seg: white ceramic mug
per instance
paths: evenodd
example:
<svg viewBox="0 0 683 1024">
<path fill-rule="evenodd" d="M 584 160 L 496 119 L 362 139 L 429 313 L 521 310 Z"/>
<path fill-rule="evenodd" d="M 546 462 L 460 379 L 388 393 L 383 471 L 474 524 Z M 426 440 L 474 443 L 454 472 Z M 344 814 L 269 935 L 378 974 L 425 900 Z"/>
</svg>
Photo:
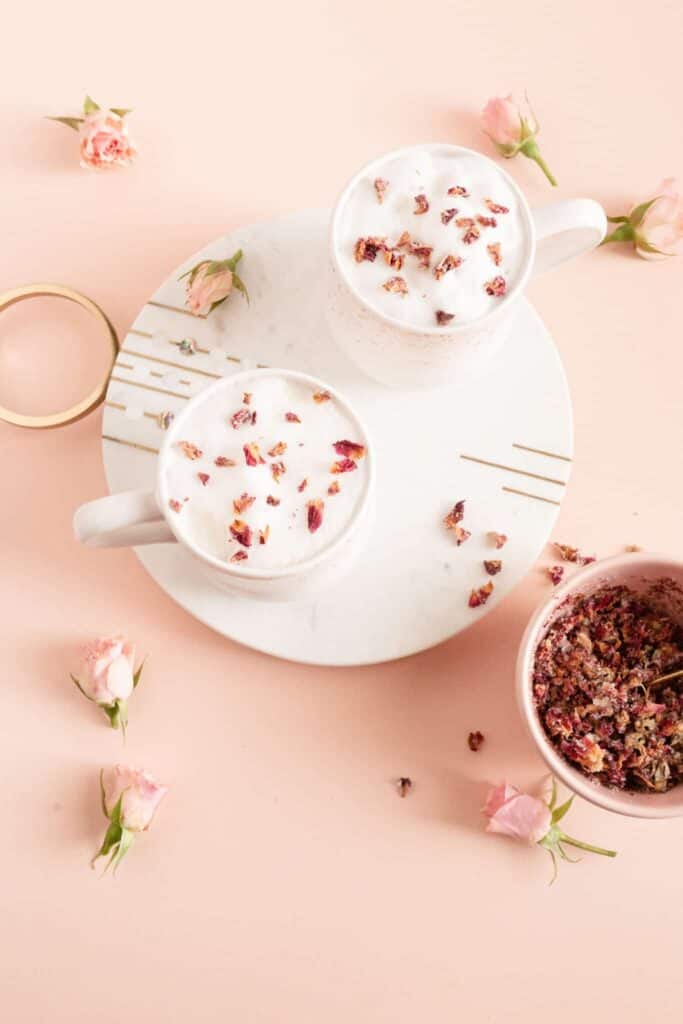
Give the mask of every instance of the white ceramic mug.
<svg viewBox="0 0 683 1024">
<path fill-rule="evenodd" d="M 279 601 L 308 596 L 346 573 L 365 540 L 370 526 L 374 485 L 374 453 L 365 428 L 347 401 L 331 386 L 309 375 L 287 370 L 262 369 L 245 371 L 222 379 L 195 396 L 175 419 L 166 435 L 157 460 L 155 492 L 131 491 L 107 496 L 82 505 L 75 513 L 73 522 L 75 537 L 83 544 L 94 547 L 136 546 L 157 543 L 178 542 L 195 558 L 209 580 L 222 589 L 253 597 Z M 182 435 L 183 425 L 196 408 L 209 396 L 227 385 L 245 390 L 258 385 L 258 378 L 273 375 L 310 386 L 311 391 L 327 391 L 353 423 L 359 442 L 366 445 L 366 481 L 360 501 L 342 530 L 329 545 L 311 557 L 283 568 L 250 568 L 243 562 L 232 563 L 212 556 L 177 531 L 177 513 L 170 511 L 165 469 L 168 453 Z"/>
<path fill-rule="evenodd" d="M 504 169 L 494 164 L 497 173 L 503 176 L 517 198 L 527 237 L 526 255 L 515 284 L 493 310 L 476 319 L 459 325 L 417 327 L 387 315 L 370 306 L 349 279 L 339 255 L 340 224 L 347 199 L 360 179 L 373 176 L 373 171 L 388 161 L 410 156 L 416 152 L 437 152 L 441 155 L 468 155 L 488 164 L 493 164 L 487 157 L 466 148 L 447 144 L 428 144 L 409 147 L 383 155 L 362 168 L 345 187 L 335 207 L 331 228 L 331 277 L 328 293 L 327 318 L 336 342 L 367 375 L 389 386 L 423 388 L 446 384 L 466 386 L 483 374 L 509 334 L 516 303 L 531 275 L 542 272 L 596 247 L 606 235 L 606 216 L 601 206 L 591 199 L 574 199 L 555 202 L 532 211 L 520 189 Z"/>
</svg>

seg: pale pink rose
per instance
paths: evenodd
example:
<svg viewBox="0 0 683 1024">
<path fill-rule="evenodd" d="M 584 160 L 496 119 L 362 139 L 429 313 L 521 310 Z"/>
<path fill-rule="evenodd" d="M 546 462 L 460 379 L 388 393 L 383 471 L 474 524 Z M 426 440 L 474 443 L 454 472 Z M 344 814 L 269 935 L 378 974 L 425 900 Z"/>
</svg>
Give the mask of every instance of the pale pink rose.
<svg viewBox="0 0 683 1024">
<path fill-rule="evenodd" d="M 518 109 L 511 96 L 506 97 L 496 97 L 489 100 L 482 113 L 482 123 L 485 132 L 496 145 L 516 147 L 522 140 L 522 127 Z"/>
<path fill-rule="evenodd" d="M 99 705 L 112 705 L 118 701 L 126 701 L 130 696 L 134 687 L 134 673 L 135 647 L 122 635 L 110 637 L 101 637 L 84 647 L 82 665 L 77 681 L 84 694 Z"/>
<path fill-rule="evenodd" d="M 80 162 L 82 167 L 99 169 L 117 166 L 128 166 L 137 154 L 128 134 L 125 118 L 106 110 L 96 110 L 85 116 L 79 127 L 80 145 Z"/>
<path fill-rule="evenodd" d="M 683 196 L 677 189 L 675 178 L 668 178 L 663 181 L 655 192 L 657 198 L 647 211 L 636 229 L 635 241 L 638 254 L 647 258 L 651 258 L 663 255 L 674 255 L 683 253 Z M 648 251 L 646 246 L 650 246 L 659 251 L 654 253 Z"/>
<path fill-rule="evenodd" d="M 547 805 L 540 799 L 521 792 L 515 787 L 504 783 L 490 790 L 483 812 L 489 819 L 486 831 L 494 833 L 499 833 L 524 842 L 535 844 L 545 837 L 551 827 L 551 813 Z"/>
<path fill-rule="evenodd" d="M 233 285 L 233 273 L 228 267 L 224 267 L 212 273 L 208 273 L 209 269 L 216 265 L 211 261 L 204 261 L 198 265 L 188 279 L 186 302 L 187 307 L 194 315 L 205 316 L 210 312 L 214 304 L 221 302 L 231 293 Z"/>
<path fill-rule="evenodd" d="M 121 797 L 121 827 L 129 831 L 138 832 L 148 829 L 157 808 L 161 801 L 168 791 L 168 787 L 158 784 L 148 772 L 121 765 L 116 766 L 102 773 L 103 800 L 106 813 L 109 818 Z"/>
</svg>

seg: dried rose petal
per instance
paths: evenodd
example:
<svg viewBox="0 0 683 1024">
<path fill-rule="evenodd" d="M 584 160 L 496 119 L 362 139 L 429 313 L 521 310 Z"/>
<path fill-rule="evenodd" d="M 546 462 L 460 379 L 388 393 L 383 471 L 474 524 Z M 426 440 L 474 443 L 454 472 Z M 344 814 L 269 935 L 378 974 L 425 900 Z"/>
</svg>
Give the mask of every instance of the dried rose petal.
<svg viewBox="0 0 683 1024">
<path fill-rule="evenodd" d="M 478 226 L 475 225 L 466 229 L 462 237 L 463 244 L 471 245 L 480 238 L 481 231 Z"/>
<path fill-rule="evenodd" d="M 477 215 L 476 220 L 479 225 L 486 228 L 489 227 L 497 227 L 497 220 L 493 217 L 488 217 L 480 215 Z"/>
<path fill-rule="evenodd" d="M 265 464 L 265 460 L 261 456 L 258 444 L 252 442 L 243 446 L 243 451 L 246 463 L 249 466 L 255 466 L 261 464 Z"/>
<path fill-rule="evenodd" d="M 461 500 L 456 502 L 451 510 L 444 518 L 443 522 L 447 529 L 452 530 L 461 522 L 464 517 L 465 500 Z"/>
<path fill-rule="evenodd" d="M 557 585 L 562 581 L 564 574 L 564 567 L 557 565 L 546 568 L 547 574 L 553 585 Z"/>
<path fill-rule="evenodd" d="M 175 418 L 175 414 L 171 411 L 164 411 L 160 413 L 159 412 L 157 420 L 160 429 L 164 430 L 168 430 Z"/>
<path fill-rule="evenodd" d="M 453 218 L 459 212 L 457 208 L 451 208 L 444 210 L 441 214 L 441 220 L 444 225 L 447 225 Z"/>
<path fill-rule="evenodd" d="M 334 474 L 339 474 L 351 472 L 357 469 L 357 462 L 349 458 L 344 458 L 333 463 L 329 471 Z"/>
<path fill-rule="evenodd" d="M 297 414 L 293 412 L 285 412 L 285 421 L 291 423 L 301 423 L 301 420 Z"/>
<path fill-rule="evenodd" d="M 487 584 L 477 589 L 472 589 L 468 602 L 469 607 L 474 608 L 484 605 L 488 600 L 494 588 L 494 583 L 490 580 Z"/>
<path fill-rule="evenodd" d="M 492 243 L 487 245 L 487 251 L 494 265 L 498 266 L 502 263 L 501 244 L 499 243 Z"/>
<path fill-rule="evenodd" d="M 391 249 L 387 248 L 384 252 L 384 258 L 386 263 L 391 267 L 397 270 L 401 270 L 404 264 L 405 254 L 397 248 Z"/>
<path fill-rule="evenodd" d="M 486 293 L 490 296 L 501 297 L 505 295 L 507 287 L 505 279 L 499 275 L 486 282 L 484 286 Z"/>
<path fill-rule="evenodd" d="M 490 531 L 488 535 L 489 538 L 494 544 L 497 549 L 500 549 L 504 546 L 508 539 L 507 535 L 493 531 Z"/>
<path fill-rule="evenodd" d="M 232 459 L 225 456 L 219 456 L 214 460 L 214 464 L 218 467 L 232 467 L 236 466 L 236 462 Z"/>
<path fill-rule="evenodd" d="M 266 524 L 265 528 L 259 531 L 259 544 L 264 546 L 267 542 L 270 534 L 270 526 Z"/>
<path fill-rule="evenodd" d="M 494 576 L 498 574 L 502 568 L 502 560 L 484 560 L 483 564 L 486 571 L 490 576 Z"/>
<path fill-rule="evenodd" d="M 365 445 L 347 440 L 341 440 L 334 443 L 333 447 L 336 453 L 342 457 L 349 458 L 356 460 L 363 459 L 366 454 L 366 449 Z"/>
<path fill-rule="evenodd" d="M 416 257 L 418 260 L 420 267 L 428 269 L 430 265 L 431 255 L 433 251 L 433 247 L 419 244 L 413 244 L 410 250 L 410 254 Z"/>
<path fill-rule="evenodd" d="M 242 520 L 236 518 L 229 528 L 231 536 L 246 548 L 250 547 L 252 543 L 252 532 L 250 526 Z"/>
<path fill-rule="evenodd" d="M 386 246 L 385 239 L 376 237 L 370 237 L 368 238 L 359 238 L 356 243 L 354 250 L 355 259 L 358 263 L 364 260 L 374 262 L 378 252 L 383 250 Z"/>
<path fill-rule="evenodd" d="M 312 499 L 307 504 L 307 523 L 309 532 L 314 533 L 319 529 L 322 524 L 323 520 L 324 502 L 320 499 Z"/>
<path fill-rule="evenodd" d="M 248 555 L 243 549 L 239 549 L 234 552 L 230 559 L 230 563 L 235 563 L 244 561 L 248 559 Z"/>
<path fill-rule="evenodd" d="M 642 549 L 639 545 L 631 544 L 625 547 L 625 551 L 628 553 L 634 553 L 642 551 Z"/>
<path fill-rule="evenodd" d="M 266 499 L 266 503 L 270 506 L 278 506 L 280 503 L 280 499 L 272 495 L 268 495 Z"/>
<path fill-rule="evenodd" d="M 197 446 L 187 441 L 180 441 L 177 445 L 188 459 L 192 460 L 196 460 L 202 457 L 203 453 Z"/>
<path fill-rule="evenodd" d="M 456 525 L 453 530 L 455 536 L 456 546 L 459 546 L 470 538 L 471 532 L 467 530 L 460 525 Z"/>
<path fill-rule="evenodd" d="M 250 405 L 252 397 L 253 397 L 252 393 L 248 392 L 244 392 L 242 402 L 243 400 L 243 404 L 247 406 Z"/>
<path fill-rule="evenodd" d="M 327 491 L 328 495 L 332 496 L 338 494 L 341 488 L 338 480 L 334 480 L 329 486 Z"/>
<path fill-rule="evenodd" d="M 204 472 L 199 472 L 197 475 L 199 479 L 203 486 L 206 486 L 210 480 L 210 475 Z"/>
<path fill-rule="evenodd" d="M 485 204 L 490 211 L 495 214 L 505 214 L 509 213 L 509 208 L 500 204 L 498 204 L 487 198 L 484 201 Z"/>
<path fill-rule="evenodd" d="M 439 262 L 434 269 L 434 275 L 438 281 L 448 272 L 457 268 L 460 267 L 463 261 L 461 257 L 451 254 L 446 254 Z"/>
<path fill-rule="evenodd" d="M 467 197 L 471 194 L 464 186 L 459 185 L 448 188 L 447 195 Z"/>
<path fill-rule="evenodd" d="M 199 347 L 197 341 L 192 338 L 187 337 L 180 340 L 178 347 L 181 354 L 188 356 L 193 356 L 197 352 Z"/>
<path fill-rule="evenodd" d="M 243 492 L 239 498 L 233 500 L 233 509 L 236 515 L 242 515 L 247 509 L 253 505 L 256 500 L 255 496 L 250 496 L 247 492 Z"/>
<path fill-rule="evenodd" d="M 400 248 L 407 247 L 411 247 L 412 243 L 410 232 L 404 231 L 400 236 L 397 242 L 397 247 Z"/>
<path fill-rule="evenodd" d="M 321 404 L 331 400 L 332 397 L 329 391 L 325 390 L 323 391 L 317 391 L 313 393 L 313 399 L 316 403 Z"/>
<path fill-rule="evenodd" d="M 297 488 L 298 493 L 303 493 L 307 487 L 308 486 L 308 482 L 307 478 L 304 478 L 300 483 Z"/>
<path fill-rule="evenodd" d="M 236 430 L 248 425 L 252 425 L 255 420 L 255 412 L 254 412 L 247 408 L 240 408 L 231 416 L 230 421 L 232 427 Z"/>
<path fill-rule="evenodd" d="M 387 291 L 395 294 L 404 295 L 408 293 L 408 287 L 405 279 L 399 276 L 395 276 L 387 280 L 382 287 Z"/>
<path fill-rule="evenodd" d="M 455 223 L 458 228 L 463 229 L 470 228 L 475 226 L 475 219 L 468 217 L 463 217 L 457 219 Z"/>
<path fill-rule="evenodd" d="M 414 196 L 415 207 L 413 213 L 416 215 L 421 215 L 426 213 L 429 209 L 429 203 L 425 194 L 421 194 Z"/>
<path fill-rule="evenodd" d="M 581 554 L 578 548 L 554 542 L 553 545 L 564 560 L 568 562 L 577 564 L 581 567 L 592 563 L 596 560 L 594 556 L 585 556 Z"/>
<path fill-rule="evenodd" d="M 435 312 L 435 317 L 438 325 L 443 326 L 449 324 L 454 318 L 455 314 L 449 313 L 440 309 Z"/>
<path fill-rule="evenodd" d="M 281 461 L 276 462 L 272 462 L 270 467 L 272 476 L 275 482 L 279 482 L 279 478 L 286 473 L 286 465 Z"/>
<path fill-rule="evenodd" d="M 374 182 L 374 187 L 376 194 L 378 203 L 382 204 L 384 199 L 385 194 L 389 184 L 387 180 L 380 178 L 376 178 Z"/>
<path fill-rule="evenodd" d="M 278 442 L 268 451 L 268 455 L 273 458 L 282 454 L 287 450 L 287 444 L 283 442 Z"/>
<path fill-rule="evenodd" d="M 468 733 L 468 746 L 471 751 L 476 752 L 479 750 L 484 741 L 485 737 L 479 730 Z"/>
<path fill-rule="evenodd" d="M 173 512 L 179 513 L 182 509 L 183 505 L 179 500 L 175 499 L 169 499 L 169 506 Z"/>
</svg>

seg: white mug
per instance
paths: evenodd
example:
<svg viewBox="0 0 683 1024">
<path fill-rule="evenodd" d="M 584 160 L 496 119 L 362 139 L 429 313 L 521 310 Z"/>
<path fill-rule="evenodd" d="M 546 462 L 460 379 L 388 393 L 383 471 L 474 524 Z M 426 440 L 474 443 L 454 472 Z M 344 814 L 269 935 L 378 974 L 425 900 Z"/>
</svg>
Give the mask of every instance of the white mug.
<svg viewBox="0 0 683 1024">
<path fill-rule="evenodd" d="M 382 156 L 362 168 L 345 187 L 333 212 L 331 228 L 331 265 L 327 309 L 328 322 L 337 344 L 369 376 L 389 386 L 422 388 L 445 384 L 468 385 L 483 374 L 509 334 L 516 303 L 531 275 L 544 271 L 598 246 L 606 234 L 606 216 L 601 206 L 591 199 L 574 199 L 555 202 L 532 211 L 519 187 L 505 171 L 495 163 L 496 172 L 504 177 L 517 198 L 528 240 L 526 256 L 516 283 L 494 309 L 473 321 L 459 325 L 426 327 L 414 326 L 385 314 L 370 306 L 349 279 L 339 255 L 340 224 L 347 199 L 360 179 L 373 176 L 373 170 L 391 160 L 410 156 L 417 151 L 453 155 L 469 155 L 491 165 L 489 158 L 472 150 L 450 144 L 429 144 L 408 147 Z"/>
<path fill-rule="evenodd" d="M 374 453 L 365 428 L 347 401 L 331 386 L 309 375 L 288 370 L 262 369 L 241 372 L 220 380 L 195 396 L 173 422 L 166 435 L 157 460 L 155 492 L 131 491 L 107 496 L 82 505 L 75 513 L 73 524 L 76 539 L 87 546 L 98 547 L 136 546 L 157 543 L 178 542 L 195 558 L 208 580 L 224 590 L 267 600 L 283 601 L 308 596 L 345 574 L 363 545 L 370 527 L 374 486 Z M 312 391 L 327 391 L 351 420 L 361 443 L 365 444 L 366 482 L 360 501 L 343 529 L 329 545 L 310 558 L 283 568 L 250 568 L 243 562 L 232 563 L 212 556 L 177 531 L 177 513 L 170 511 L 165 470 L 168 454 L 182 433 L 184 422 L 207 397 L 229 384 L 242 390 L 257 386 L 259 377 L 274 375 L 308 385 Z"/>
</svg>

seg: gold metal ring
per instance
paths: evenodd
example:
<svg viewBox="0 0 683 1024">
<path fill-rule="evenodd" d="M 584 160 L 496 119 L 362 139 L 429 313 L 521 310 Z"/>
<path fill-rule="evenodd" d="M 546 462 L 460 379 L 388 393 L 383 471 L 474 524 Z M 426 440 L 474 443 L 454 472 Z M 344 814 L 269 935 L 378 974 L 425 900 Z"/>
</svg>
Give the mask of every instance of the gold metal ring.
<svg viewBox="0 0 683 1024">
<path fill-rule="evenodd" d="M 105 314 L 92 300 L 68 287 L 54 284 L 34 284 L 19 287 L 6 292 L 0 296 L 0 313 L 12 305 L 23 300 L 38 297 L 54 297 L 63 298 L 76 303 L 94 316 L 111 349 L 111 362 L 104 380 L 82 400 L 68 409 L 47 415 L 37 416 L 25 415 L 8 409 L 0 405 L 0 419 L 21 427 L 37 429 L 52 428 L 74 422 L 88 414 L 102 402 L 105 396 L 111 372 L 119 350 L 119 342 L 114 328 Z"/>
</svg>

